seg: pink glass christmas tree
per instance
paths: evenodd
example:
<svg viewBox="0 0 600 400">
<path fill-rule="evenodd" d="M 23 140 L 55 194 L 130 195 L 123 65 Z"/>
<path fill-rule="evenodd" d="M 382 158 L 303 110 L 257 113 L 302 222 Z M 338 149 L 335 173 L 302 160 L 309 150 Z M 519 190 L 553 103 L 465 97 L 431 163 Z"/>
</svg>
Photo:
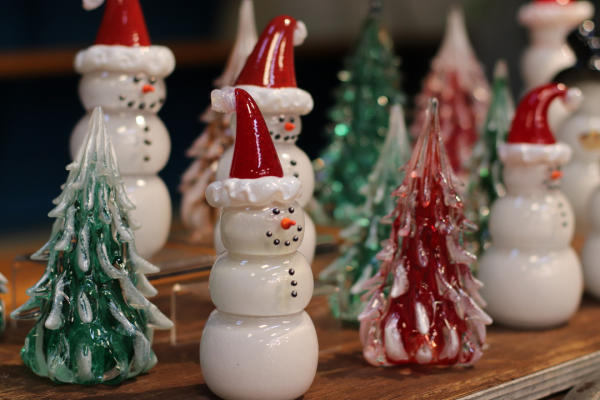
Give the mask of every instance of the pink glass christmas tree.
<svg viewBox="0 0 600 400">
<path fill-rule="evenodd" d="M 469 265 L 476 258 L 461 247 L 461 238 L 465 228 L 472 228 L 472 224 L 464 217 L 462 202 L 453 184 L 454 174 L 444 151 L 438 118 L 438 100 L 432 99 L 429 103 L 424 128 L 415 146 L 411 159 L 407 165 L 405 179 L 394 195 L 400 199 L 389 217 L 393 219 L 391 236 L 378 256 L 382 263 L 379 273 L 364 285 L 369 289 L 367 306 L 359 318 L 361 322 L 360 333 L 364 356 L 370 364 L 377 366 L 413 363 L 439 365 L 473 365 L 481 356 L 486 334 L 485 326 L 493 321 L 480 307 L 485 303 L 477 293 L 482 284 L 471 275 Z"/>
<path fill-rule="evenodd" d="M 439 98 L 440 122 L 442 136 L 450 163 L 457 174 L 462 178 L 468 178 L 468 163 L 473 148 L 478 139 L 478 129 L 483 124 L 490 99 L 490 89 L 481 65 L 477 59 L 469 41 L 462 12 L 459 8 L 453 8 L 448 15 L 445 35 L 439 50 L 431 64 L 431 70 L 424 80 L 422 90 L 416 99 L 416 117 L 411 129 L 412 136 L 419 135 L 426 121 L 426 111 L 430 97 Z"/>
</svg>

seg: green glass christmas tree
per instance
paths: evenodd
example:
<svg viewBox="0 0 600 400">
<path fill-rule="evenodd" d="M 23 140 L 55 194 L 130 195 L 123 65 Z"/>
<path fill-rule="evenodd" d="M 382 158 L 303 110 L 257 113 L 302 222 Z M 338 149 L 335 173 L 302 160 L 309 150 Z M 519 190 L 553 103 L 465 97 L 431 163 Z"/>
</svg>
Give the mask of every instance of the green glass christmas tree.
<svg viewBox="0 0 600 400">
<path fill-rule="evenodd" d="M 26 292 L 31 298 L 10 315 L 15 319 L 35 319 L 36 323 L 27 336 L 21 354 L 24 363 L 35 373 L 58 382 L 86 384 L 106 383 L 115 384 L 149 370 L 158 361 L 151 348 L 153 328 L 168 329 L 173 324 L 145 297 L 155 295 L 156 291 L 144 276 L 159 269 L 141 258 L 136 251 L 129 214 L 133 207 L 119 174 L 114 150 L 105 129 L 101 108 L 96 108 L 91 117 L 86 140 L 75 161 L 68 166 L 69 174 L 60 196 L 53 201 L 57 206 L 48 214 L 55 219 L 50 239 L 42 248 L 32 255 L 32 259 L 47 261 L 46 269 L 39 281 Z"/>
<path fill-rule="evenodd" d="M 490 207 L 497 198 L 505 194 L 505 189 L 502 180 L 502 164 L 499 159 L 497 150 L 499 145 L 504 142 L 509 131 L 514 113 L 514 104 L 508 82 L 508 70 L 505 62 L 501 59 L 496 65 L 492 93 L 492 97 L 483 131 L 472 155 L 469 181 L 467 189 L 466 216 L 478 226 L 478 230 L 467 235 L 469 250 L 479 256 L 490 243 L 490 235 L 488 227 Z"/>
<path fill-rule="evenodd" d="M 1 299 L 0 302 L 0 334 L 4 331 L 6 318 L 5 313 L 6 312 L 4 303 Z M 7 293 L 8 290 L 6 284 L 7 286 L 7 281 L 3 274 L 0 273 L 0 293 Z"/>
<path fill-rule="evenodd" d="M 379 2 L 371 1 L 370 12 L 365 21 L 355 50 L 346 60 L 344 69 L 337 74 L 341 84 L 334 93 L 335 105 L 329 112 L 330 123 L 326 134 L 333 139 L 330 144 L 315 162 L 315 169 L 317 177 L 316 196 L 323 212 L 314 214 L 318 222 L 347 225 L 358 218 L 358 209 L 365 201 L 365 196 L 361 188 L 367 183 L 368 173 L 373 170 L 388 128 L 389 112 L 390 105 L 402 101 L 400 89 L 399 60 L 394 54 L 391 40 L 382 26 L 380 17 L 381 9 Z M 333 218 L 333 221 L 323 221 L 323 215 Z"/>
<path fill-rule="evenodd" d="M 362 284 L 377 273 L 379 269 L 379 260 L 375 257 L 381 248 L 380 243 L 390 237 L 391 226 L 382 219 L 394 209 L 395 203 L 392 193 L 402 182 L 403 174 L 400 170 L 410 157 L 411 149 L 406 130 L 403 111 L 399 104 L 391 107 L 388 133 L 374 169 L 368 178 L 368 183 L 364 188 L 365 202 L 359 210 L 357 219 L 341 233 L 346 241 L 341 251 L 341 256 L 322 272 L 320 278 L 325 281 L 332 282 L 337 288 L 336 292 L 330 296 L 330 305 L 335 316 L 340 319 L 350 322 L 358 322 L 358 317 L 364 305 L 361 298 L 364 292 L 361 288 Z"/>
</svg>

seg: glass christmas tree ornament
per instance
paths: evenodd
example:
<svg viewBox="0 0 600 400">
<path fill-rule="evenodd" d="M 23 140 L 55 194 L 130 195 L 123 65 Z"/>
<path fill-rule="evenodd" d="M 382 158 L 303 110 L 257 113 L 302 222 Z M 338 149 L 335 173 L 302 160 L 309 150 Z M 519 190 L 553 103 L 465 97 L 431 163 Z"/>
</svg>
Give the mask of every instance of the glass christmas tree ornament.
<svg viewBox="0 0 600 400">
<path fill-rule="evenodd" d="M 471 171 L 467 189 L 466 216 L 478 226 L 477 231 L 466 235 L 471 246 L 470 250 L 479 256 L 490 245 L 489 222 L 489 214 L 492 203 L 498 198 L 504 195 L 506 191 L 502 179 L 502 165 L 498 156 L 498 147 L 506 140 L 514 114 L 514 104 L 508 83 L 508 69 L 503 59 L 496 63 L 491 101 L 483 131 L 481 136 L 473 151 L 471 162 Z"/>
<path fill-rule="evenodd" d="M 272 19 L 263 31 L 235 82 L 234 87 L 243 89 L 249 92 L 259 106 L 278 154 L 285 176 L 297 177 L 302 183 L 302 193 L 298 201 L 301 207 L 306 207 L 312 197 L 314 186 L 314 173 L 311 162 L 306 154 L 295 144 L 302 130 L 301 116 L 309 113 L 313 107 L 313 100 L 310 94 L 297 86 L 294 63 L 294 47 L 302 44 L 308 34 L 304 23 L 284 14 Z M 316 229 L 312 220 L 307 214 L 306 218 L 304 240 L 299 251 L 312 263 L 316 245 Z M 228 179 L 234 151 L 231 147 L 224 153 L 219 162 L 216 174 L 216 180 Z M 219 254 L 224 251 L 218 224 L 215 233 L 215 248 Z M 236 122 L 235 115 L 232 119 L 232 130 L 235 129 Z M 270 49 L 267 53 L 264 49 Z"/>
<path fill-rule="evenodd" d="M 165 102 L 166 92 L 164 78 L 172 72 L 175 66 L 174 56 L 168 48 L 151 44 L 139 0 L 106 0 L 103 18 L 97 35 L 95 44 L 79 52 L 75 59 L 75 70 L 82 75 L 79 85 L 79 94 L 86 113 L 73 130 L 70 142 L 71 158 L 75 158 L 86 137 L 88 124 L 94 107 L 101 106 L 104 110 L 107 130 L 114 144 L 123 180 L 127 188 L 127 192 L 136 207 L 131 216 L 141 225 L 135 232 L 137 246 L 142 256 L 149 257 L 163 247 L 168 237 L 171 220 L 171 202 L 166 185 L 157 174 L 167 164 L 171 145 L 168 131 L 157 114 Z M 89 7 L 101 5 L 102 1 L 85 1 Z"/>
<path fill-rule="evenodd" d="M 329 123 L 327 133 L 330 143 L 314 163 L 317 176 L 317 192 L 318 208 L 314 214 L 322 224 L 332 224 L 347 226 L 355 222 L 360 218 L 361 208 L 366 200 L 363 188 L 367 185 L 369 173 L 373 170 L 378 158 L 389 127 L 390 105 L 403 102 L 404 97 L 400 90 L 399 58 L 393 53 L 393 44 L 386 30 L 382 26 L 380 1 L 371 1 L 370 11 L 364 22 L 355 47 L 344 63 L 344 69 L 338 73 L 338 86 L 334 92 L 335 103 L 328 113 Z"/>
<path fill-rule="evenodd" d="M 458 8 L 452 8 L 448 14 L 445 36 L 438 52 L 432 61 L 430 71 L 424 80 L 422 90 L 416 98 L 416 117 L 411 128 L 411 133 L 415 136 L 420 134 L 427 119 L 426 112 L 430 98 L 435 97 L 439 99 L 440 127 L 448 158 L 455 172 L 465 183 L 468 179 L 469 171 L 468 164 L 473 148 L 479 137 L 479 128 L 483 125 L 490 100 L 490 90 L 481 65 L 477 59 L 469 41 L 462 11 Z"/>
<path fill-rule="evenodd" d="M 476 258 L 461 247 L 463 231 L 473 225 L 464 218 L 462 201 L 454 185 L 455 177 L 444 150 L 438 118 L 438 101 L 432 98 L 428 108 L 423 131 L 414 147 L 411 159 L 406 166 L 404 181 L 394 194 L 397 198 L 397 205 L 388 218 L 393 219 L 391 235 L 378 255 L 381 265 L 379 272 L 363 286 L 370 289 L 367 304 L 360 316 L 360 335 L 365 359 L 372 365 L 383 366 L 412 363 L 434 365 L 471 365 L 481 357 L 486 334 L 485 325 L 492 321 L 481 308 L 485 303 L 478 293 L 481 284 L 472 275 L 468 265 Z"/>
<path fill-rule="evenodd" d="M 521 65 L 522 76 L 527 90 L 549 82 L 560 71 L 573 65 L 576 61 L 575 55 L 565 40 L 567 34 L 579 24 L 593 15 L 594 11 L 593 5 L 587 1 L 563 0 L 533 0 L 520 7 L 518 14 L 518 21 L 529 29 L 530 43 L 522 56 Z"/>
<path fill-rule="evenodd" d="M 590 227 L 590 200 L 593 192 L 600 184 L 600 169 L 598 165 L 600 158 L 600 112 L 597 105 L 600 100 L 600 64 L 595 61 L 600 57 L 600 49 L 598 45 L 600 38 L 596 34 L 593 21 L 587 21 L 569 35 L 568 40 L 577 57 L 576 65 L 561 71 L 553 80 L 582 90 L 583 98 L 580 107 L 565 118 L 556 131 L 557 138 L 568 145 L 573 150 L 573 156 L 568 164 L 562 168 L 563 176 L 561 183 L 561 189 L 567 197 L 573 208 L 576 220 L 576 234 L 580 237 L 585 237 Z"/>
<path fill-rule="evenodd" d="M 230 131 L 230 116 L 214 111 L 209 107 L 202 116 L 202 120 L 207 126 L 187 151 L 186 155 L 194 160 L 182 176 L 179 189 L 182 195 L 180 210 L 183 224 L 190 232 L 190 241 L 195 242 L 212 243 L 214 235 L 213 227 L 217 224 L 219 211 L 209 206 L 205 199 L 205 191 L 207 186 L 216 179 L 218 161 L 225 151 L 233 142 L 233 136 Z M 252 0 L 241 0 L 240 5 L 236 40 L 231 52 L 224 71 L 214 82 L 217 87 L 233 85 L 248 56 L 253 49 L 257 39 Z"/>
<path fill-rule="evenodd" d="M 35 374 L 63 383 L 94 384 L 101 383 L 116 384 L 147 371 L 158 362 L 151 348 L 153 329 L 169 329 L 173 324 L 146 298 L 157 293 L 144 275 L 159 269 L 143 259 L 137 252 L 133 233 L 130 227 L 130 214 L 134 207 L 127 195 L 126 188 L 119 174 L 116 154 L 107 132 L 102 111 L 98 106 L 92 113 L 86 138 L 74 162 L 67 167 L 69 174 L 60 196 L 54 200 L 55 208 L 48 214 L 55 219 L 50 239 L 42 248 L 32 255 L 32 259 L 46 261 L 46 269 L 39 281 L 26 292 L 31 297 L 26 303 L 12 312 L 12 319 L 32 319 L 37 322 L 27 336 L 21 354 L 23 361 Z"/>
<path fill-rule="evenodd" d="M 395 204 L 392 193 L 402 182 L 403 175 L 400 170 L 410 157 L 410 146 L 404 121 L 404 114 L 400 105 L 396 104 L 391 107 L 388 133 L 378 160 L 363 190 L 366 200 L 361 209 L 357 219 L 340 234 L 345 241 L 341 249 L 339 257 L 320 274 L 320 279 L 334 284 L 338 290 L 330 296 L 330 306 L 336 318 L 355 323 L 364 306 L 362 284 L 377 273 L 380 261 L 375 257 L 381 247 L 381 243 L 390 236 L 391 225 L 389 221 L 384 221 L 384 217 L 393 209 Z"/>
<path fill-rule="evenodd" d="M 221 112 L 236 112 L 236 137 L 229 178 L 211 183 L 206 190 L 206 198 L 212 206 L 221 208 L 220 229 L 225 250 L 212 267 L 209 282 L 211 299 L 217 308 L 210 315 L 203 331 L 200 347 L 200 361 L 205 382 L 214 393 L 225 399 L 296 399 L 307 391 L 315 376 L 318 358 L 318 343 L 314 325 L 304 309 L 310 301 L 313 290 L 313 278 L 309 263 L 299 251 L 305 232 L 304 212 L 298 201 L 301 190 L 301 181 L 293 176 L 286 176 L 275 146 L 269 136 L 268 125 L 264 120 L 256 103 L 244 89 L 229 89 L 212 91 L 212 107 Z"/>
<path fill-rule="evenodd" d="M 580 92 L 575 89 L 567 89 L 565 85 L 552 83 L 539 87 L 529 92 L 521 101 L 518 107 L 506 143 L 499 146 L 499 156 L 503 163 L 503 174 L 507 192 L 505 196 L 498 199 L 491 208 L 489 225 L 492 243 L 478 262 L 478 277 L 485 285 L 481 293 L 488 303 L 487 311 L 499 323 L 521 328 L 545 328 L 564 323 L 574 314 L 580 302 L 583 284 L 581 266 L 577 257 L 570 245 L 574 230 L 574 217 L 570 204 L 559 188 L 559 182 L 562 175 L 560 167 L 568 162 L 571 152 L 569 146 L 555 140 L 548 124 L 547 114 L 550 103 L 555 99 L 559 99 L 568 106 L 574 106 L 581 98 Z"/>
</svg>

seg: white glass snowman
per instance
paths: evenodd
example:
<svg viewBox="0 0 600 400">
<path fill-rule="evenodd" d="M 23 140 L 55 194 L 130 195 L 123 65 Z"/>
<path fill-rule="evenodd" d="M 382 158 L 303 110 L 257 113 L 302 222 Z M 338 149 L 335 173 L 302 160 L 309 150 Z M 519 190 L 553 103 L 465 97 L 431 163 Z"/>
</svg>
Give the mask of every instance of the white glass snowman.
<svg viewBox="0 0 600 400">
<path fill-rule="evenodd" d="M 221 112 L 236 111 L 237 120 L 235 150 L 229 178 L 211 183 L 206 190 L 206 199 L 212 206 L 221 208 L 220 229 L 225 252 L 220 255 L 211 269 L 209 284 L 211 298 L 217 309 L 211 313 L 203 331 L 200 348 L 200 359 L 204 380 L 213 392 L 225 399 L 295 399 L 307 391 L 315 376 L 318 358 L 318 343 L 314 325 L 304 309 L 310 301 L 313 290 L 313 278 L 310 264 L 298 250 L 305 234 L 304 213 L 297 201 L 300 194 L 300 181 L 294 177 L 285 176 L 265 123 L 256 104 L 247 92 L 241 89 L 220 91 L 215 89 L 212 98 L 213 108 Z"/>
<path fill-rule="evenodd" d="M 295 144 L 301 132 L 301 117 L 312 110 L 313 100 L 309 93 L 297 87 L 294 70 L 293 47 L 288 44 L 300 45 L 306 36 L 306 29 L 303 23 L 288 16 L 277 16 L 266 26 L 235 83 L 235 87 L 243 88 L 251 94 L 260 108 L 275 146 L 285 176 L 296 177 L 302 182 L 302 193 L 298 201 L 301 207 L 305 207 L 312 198 L 314 187 L 314 173 L 311 162 L 307 155 Z M 312 219 L 306 214 L 305 238 L 299 250 L 312 264 L 316 245 L 316 230 Z M 234 150 L 230 148 L 224 153 L 219 162 L 216 176 L 217 180 L 227 179 Z M 215 231 L 215 245 L 218 254 L 224 251 L 218 227 Z M 270 56 L 260 49 L 270 48 L 274 53 Z M 271 63 L 269 56 L 280 61 L 277 63 Z M 236 122 L 234 117 L 232 121 L 233 128 Z"/>
<path fill-rule="evenodd" d="M 579 24 L 593 15 L 594 7 L 590 2 L 570 0 L 534 0 L 520 7 L 518 14 L 519 22 L 528 28 L 530 33 L 530 43 L 522 56 L 521 69 L 526 89 L 528 90 L 551 81 L 558 72 L 574 64 L 576 60 L 575 55 L 565 41 L 567 34 Z"/>
<path fill-rule="evenodd" d="M 71 157 L 75 156 L 84 139 L 91 112 L 97 105 L 104 109 L 107 130 L 115 147 L 121 174 L 129 196 L 137 208 L 132 213 L 134 221 L 140 227 L 135 232 L 137 249 L 142 256 L 149 257 L 163 247 L 169 234 L 171 219 L 171 201 L 166 185 L 157 174 L 167 163 L 170 153 L 170 139 L 167 129 L 157 114 L 166 99 L 165 77 L 173 71 L 175 62 L 172 52 L 167 47 L 151 45 L 138 0 L 127 1 L 107 0 L 103 19 L 94 45 L 78 53 L 75 60 L 75 69 L 83 75 L 79 85 L 79 95 L 86 111 L 85 115 L 74 128 L 70 144 Z M 124 12 L 128 15 L 127 19 L 119 18 Z"/>
<path fill-rule="evenodd" d="M 559 96 L 567 105 L 575 104 L 578 91 L 568 90 L 561 84 L 550 84 L 535 89 L 527 94 L 519 105 L 506 143 L 499 146 L 499 154 L 504 166 L 503 173 L 507 194 L 492 205 L 490 216 L 490 229 L 492 244 L 484 253 L 478 264 L 478 277 L 484 284 L 481 294 L 487 303 L 486 310 L 496 322 L 520 328 L 546 328 L 566 322 L 575 312 L 581 299 L 583 282 L 580 262 L 570 245 L 574 230 L 573 212 L 567 199 L 558 188 L 561 175 L 560 167 L 570 159 L 571 151 L 565 143 L 556 143 L 548 126 L 547 113 L 550 102 Z"/>
<path fill-rule="evenodd" d="M 586 21 L 580 28 L 569 35 L 568 40 L 577 57 L 576 65 L 560 72 L 553 80 L 581 89 L 584 100 L 579 108 L 564 119 L 557 131 L 557 138 L 570 146 L 573 151 L 573 156 L 570 162 L 563 168 L 563 178 L 561 182 L 561 188 L 570 201 L 575 213 L 576 221 L 576 232 L 580 237 L 584 237 L 589 229 L 590 200 L 593 192 L 600 184 L 600 110 L 598 106 L 600 99 L 600 68 L 595 61 L 600 55 L 598 47 L 598 38 L 594 32 L 594 25 L 592 21 Z"/>
</svg>

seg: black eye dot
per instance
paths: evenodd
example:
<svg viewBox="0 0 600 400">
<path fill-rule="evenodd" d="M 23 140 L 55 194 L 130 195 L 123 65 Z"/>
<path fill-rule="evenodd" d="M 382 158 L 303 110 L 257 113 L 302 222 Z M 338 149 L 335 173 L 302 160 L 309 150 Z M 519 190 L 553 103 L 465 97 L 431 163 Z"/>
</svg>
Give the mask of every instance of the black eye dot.
<svg viewBox="0 0 600 400">
<path fill-rule="evenodd" d="M 150 77 L 149 79 L 149 83 L 152 84 L 156 83 L 157 79 L 156 77 Z"/>
<path fill-rule="evenodd" d="M 298 236 L 294 236 L 293 239 L 293 241 L 298 241 L 299 240 Z"/>
<path fill-rule="evenodd" d="M 298 226 L 297 229 L 298 231 L 302 231 L 303 227 L 302 229 L 302 226 Z"/>
<path fill-rule="evenodd" d="M 280 244 L 280 240 L 279 239 L 275 239 L 273 243 L 275 244 L 273 245 L 279 245 Z"/>
<path fill-rule="evenodd" d="M 281 135 L 280 134 L 276 134 L 275 137 L 276 141 L 277 140 L 281 138 Z"/>
<path fill-rule="evenodd" d="M 294 123 L 295 121 L 294 117 L 291 117 L 290 120 L 291 123 Z"/>
<path fill-rule="evenodd" d="M 133 78 L 133 82 L 136 83 L 140 82 L 141 80 L 141 78 L 136 76 L 134 77 Z"/>
<path fill-rule="evenodd" d="M 279 122 L 284 122 L 285 120 L 286 119 L 282 116 L 279 117 Z"/>
<path fill-rule="evenodd" d="M 292 166 L 296 166 L 297 164 L 298 163 L 294 160 L 291 160 L 290 163 Z"/>
<path fill-rule="evenodd" d="M 266 234 L 267 237 L 271 237 L 272 236 L 272 232 L 271 231 L 267 231 Z"/>
<path fill-rule="evenodd" d="M 290 246 L 291 242 L 290 244 L 290 241 L 285 241 L 285 243 L 284 243 L 286 246 Z"/>
<path fill-rule="evenodd" d="M 288 209 L 289 213 L 294 213 L 294 211 L 295 211 L 293 207 L 289 207 Z"/>
<path fill-rule="evenodd" d="M 121 101 L 125 100 L 125 97 L 121 95 L 120 94 L 119 98 Z"/>
<path fill-rule="evenodd" d="M 281 211 L 277 208 L 275 208 L 272 210 L 273 214 L 278 215 L 280 212 Z"/>
</svg>

